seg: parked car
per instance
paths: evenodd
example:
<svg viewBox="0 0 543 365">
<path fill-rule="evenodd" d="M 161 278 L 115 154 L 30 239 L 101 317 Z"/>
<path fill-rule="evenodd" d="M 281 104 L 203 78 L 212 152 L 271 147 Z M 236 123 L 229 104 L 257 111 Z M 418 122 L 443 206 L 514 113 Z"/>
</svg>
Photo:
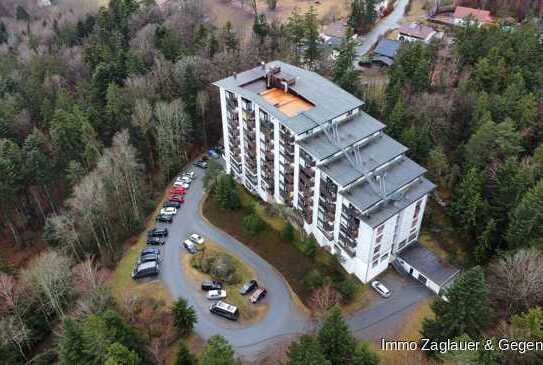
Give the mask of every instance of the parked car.
<svg viewBox="0 0 543 365">
<path fill-rule="evenodd" d="M 371 284 L 372 288 L 380 295 L 385 298 L 386 298 L 390 297 L 391 293 L 391 292 L 384 284 L 377 280 L 375 280 L 371 282 Z"/>
<path fill-rule="evenodd" d="M 209 149 L 208 152 L 208 156 L 215 159 L 219 158 L 220 154 L 214 149 Z"/>
<path fill-rule="evenodd" d="M 169 200 L 164 203 L 163 207 L 167 208 L 170 207 L 178 209 L 181 208 L 181 202 L 174 200 Z"/>
<path fill-rule="evenodd" d="M 187 175 L 184 175 L 179 177 L 175 180 L 178 181 L 180 181 L 185 182 L 189 184 L 192 182 L 192 178 L 191 177 Z"/>
<path fill-rule="evenodd" d="M 183 189 L 185 184 L 184 181 L 178 181 L 176 180 L 173 184 L 174 187 L 183 187 Z"/>
<path fill-rule="evenodd" d="M 175 215 L 177 213 L 177 209 L 172 207 L 166 207 L 168 208 L 163 208 L 160 210 L 160 214 L 163 215 Z"/>
<path fill-rule="evenodd" d="M 170 201 L 175 201 L 181 203 L 185 202 L 184 201 L 184 197 L 183 195 L 173 194 L 168 197 L 169 202 Z"/>
<path fill-rule="evenodd" d="M 187 239 L 183 242 L 183 244 L 184 246 L 189 253 L 194 254 L 198 252 L 198 250 L 196 246 L 191 240 Z"/>
<path fill-rule="evenodd" d="M 148 255 L 149 254 L 153 254 L 160 255 L 160 249 L 156 247 L 145 247 L 141 252 L 140 256 Z"/>
<path fill-rule="evenodd" d="M 190 187 L 190 183 L 184 182 L 183 181 L 182 186 L 185 190 L 188 190 Z"/>
<path fill-rule="evenodd" d="M 200 245 L 204 244 L 205 241 L 203 237 L 195 233 L 194 233 L 189 236 L 189 239 L 196 244 Z"/>
<path fill-rule="evenodd" d="M 243 285 L 240 289 L 240 294 L 243 295 L 249 294 L 251 292 L 255 290 L 258 286 L 258 284 L 256 280 L 251 280 Z"/>
<path fill-rule="evenodd" d="M 255 304 L 264 298 L 267 294 L 267 290 L 264 288 L 258 288 L 250 297 L 249 299 L 250 303 Z"/>
<path fill-rule="evenodd" d="M 148 237 L 167 237 L 168 235 L 168 230 L 167 228 L 159 227 L 155 227 L 148 232 Z"/>
<path fill-rule="evenodd" d="M 145 262 L 140 264 L 136 264 L 133 271 L 131 275 L 133 279 L 137 279 L 149 276 L 155 276 L 159 274 L 160 270 L 159 262 L 157 261 L 148 261 L 150 262 Z"/>
<path fill-rule="evenodd" d="M 206 291 L 215 290 L 221 290 L 223 287 L 222 283 L 220 281 L 216 281 L 214 280 L 212 281 L 203 281 L 201 285 L 202 290 Z"/>
<path fill-rule="evenodd" d="M 196 175 L 194 171 L 189 171 L 185 172 L 182 176 L 187 176 L 191 179 L 195 179 Z"/>
<path fill-rule="evenodd" d="M 162 237 L 148 237 L 147 242 L 148 245 L 164 245 L 165 243 L 165 239 Z"/>
<path fill-rule="evenodd" d="M 159 222 L 168 223 L 172 223 L 173 221 L 173 215 L 169 214 L 159 214 L 156 219 Z"/>
<path fill-rule="evenodd" d="M 177 187 L 174 187 L 170 188 L 169 193 L 172 194 L 184 195 L 185 193 L 185 189 L 181 186 Z"/>
<path fill-rule="evenodd" d="M 194 161 L 193 165 L 202 169 L 207 169 L 207 162 L 203 160 L 199 160 L 195 162 Z"/>
<path fill-rule="evenodd" d="M 218 315 L 230 320 L 237 320 L 239 317 L 239 312 L 238 308 L 225 302 L 219 301 L 211 305 L 209 309 L 211 313 Z"/>
<path fill-rule="evenodd" d="M 152 253 L 151 254 L 141 255 L 139 258 L 137 263 L 140 264 L 145 262 L 156 261 L 160 261 L 160 256 L 156 254 Z"/>
<path fill-rule="evenodd" d="M 210 290 L 209 292 L 208 290 L 206 297 L 210 300 L 218 300 L 226 298 L 226 290 Z"/>
</svg>

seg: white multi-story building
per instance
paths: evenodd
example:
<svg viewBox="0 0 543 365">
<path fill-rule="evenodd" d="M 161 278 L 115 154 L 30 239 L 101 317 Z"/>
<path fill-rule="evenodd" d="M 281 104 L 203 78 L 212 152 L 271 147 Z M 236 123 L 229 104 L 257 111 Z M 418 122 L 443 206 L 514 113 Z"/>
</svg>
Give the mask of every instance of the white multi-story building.
<svg viewBox="0 0 543 365">
<path fill-rule="evenodd" d="M 427 171 L 406 156 L 407 148 L 384 133 L 385 125 L 362 111 L 363 102 L 318 74 L 278 61 L 274 61 L 216 82 L 220 90 L 226 166 L 226 170 L 248 189 L 265 201 L 288 205 L 299 211 L 306 232 L 314 235 L 320 245 L 340 255 L 343 267 L 366 283 L 383 271 L 400 253 L 417 241 L 428 195 L 436 187 L 422 175 Z"/>
</svg>

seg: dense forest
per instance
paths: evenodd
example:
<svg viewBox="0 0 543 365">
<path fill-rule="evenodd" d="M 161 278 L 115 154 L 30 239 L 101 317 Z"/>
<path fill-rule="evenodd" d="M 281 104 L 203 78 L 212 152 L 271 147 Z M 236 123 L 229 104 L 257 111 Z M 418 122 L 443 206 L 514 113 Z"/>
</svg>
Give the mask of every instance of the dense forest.
<svg viewBox="0 0 543 365">
<path fill-rule="evenodd" d="M 461 235 L 467 270 L 448 295 L 449 302 L 438 299 L 433 305 L 435 319 L 425 321 L 423 335 L 432 338 L 489 338 L 500 335 L 542 340 L 543 262 L 541 247 L 543 232 L 543 52 L 540 23 L 529 16 L 541 12 L 536 3 L 527 9 L 520 6 L 529 2 L 490 1 L 484 6 L 503 8 L 526 21 L 514 27 L 468 27 L 450 32 L 455 41 L 402 46 L 383 93 L 362 85 L 353 65 L 356 43 L 348 36 L 333 61 L 319 43 L 319 19 L 313 8 L 302 14 L 295 10 L 285 22 L 268 21 L 264 15 L 255 16 L 252 32 L 244 33 L 228 22 L 222 28 L 212 24 L 199 1 L 172 1 L 160 9 L 153 1 L 111 0 L 109 6 L 98 10 L 61 7 L 38 8 L 30 1 L 2 1 L 0 9 L 0 242 L 16 250 L 31 250 L 36 246 L 47 247 L 19 269 L 0 259 L 0 357 L 8 363 L 50 363 L 58 358 L 62 364 L 83 363 L 131 364 L 162 363 L 165 343 L 151 341 L 146 331 L 154 321 L 168 324 L 152 331 L 175 338 L 190 331 L 195 320 L 184 303 L 179 301 L 171 312 L 145 313 L 147 323 L 133 310 L 134 303 L 115 303 L 99 267 L 113 267 L 122 252 L 123 242 L 141 230 L 162 189 L 187 161 L 220 139 L 218 96 L 210 82 L 254 66 L 263 60 L 281 59 L 321 73 L 367 101 L 367 111 L 387 123 L 387 132 L 410 148 L 410 156 L 425 166 L 439 187 L 435 197 Z M 290 363 L 342 363 L 338 356 L 358 356 L 369 351 L 364 347 L 356 347 L 335 313 L 335 327 L 347 338 L 341 354 L 319 346 L 319 337 L 303 337 L 290 348 Z M 530 364 L 540 361 L 538 353 L 521 355 L 448 353 L 444 357 L 482 363 Z M 234 365 L 233 351 L 222 337 L 211 339 L 203 352 L 203 359 L 225 358 Z M 359 16 L 351 18 L 352 25 L 364 28 Z M 179 357 L 193 358 L 182 344 Z M 321 344 L 334 335 L 321 334 Z"/>
</svg>

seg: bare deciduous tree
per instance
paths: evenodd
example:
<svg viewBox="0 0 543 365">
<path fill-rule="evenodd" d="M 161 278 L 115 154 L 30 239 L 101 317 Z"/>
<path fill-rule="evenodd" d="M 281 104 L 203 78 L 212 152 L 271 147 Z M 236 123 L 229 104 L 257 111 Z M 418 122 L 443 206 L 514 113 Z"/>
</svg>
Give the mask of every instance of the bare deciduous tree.
<svg viewBox="0 0 543 365">
<path fill-rule="evenodd" d="M 341 302 L 341 295 L 334 289 L 332 285 L 328 283 L 314 290 L 310 300 L 310 305 L 317 315 L 318 316 L 324 315 L 327 311 L 327 310 Z"/>
<path fill-rule="evenodd" d="M 24 283 L 35 292 L 47 313 L 56 312 L 61 318 L 64 314 L 63 308 L 66 301 L 70 294 L 71 288 L 71 274 L 70 267 L 71 261 L 68 257 L 63 255 L 56 251 L 48 251 L 41 254 L 32 261 L 28 268 L 21 272 L 21 276 Z"/>
<path fill-rule="evenodd" d="M 496 308 L 504 308 L 504 315 L 509 316 L 513 314 L 517 314 L 533 306 L 543 302 L 543 254 L 536 249 L 521 249 L 515 253 L 506 256 L 491 264 L 488 277 L 488 282 L 490 290 L 490 299 L 496 304 Z"/>
</svg>

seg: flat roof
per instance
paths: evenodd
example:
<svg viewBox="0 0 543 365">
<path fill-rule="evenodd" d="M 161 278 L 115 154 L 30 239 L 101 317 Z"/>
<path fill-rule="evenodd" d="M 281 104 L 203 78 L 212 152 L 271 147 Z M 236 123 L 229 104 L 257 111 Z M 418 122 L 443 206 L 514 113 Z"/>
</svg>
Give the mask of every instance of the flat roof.
<svg viewBox="0 0 543 365">
<path fill-rule="evenodd" d="M 296 142 L 316 160 L 318 161 L 333 155 L 343 149 L 348 147 L 357 142 L 375 133 L 384 129 L 385 125 L 365 112 L 360 111 L 354 115 L 351 119 L 338 123 L 337 129 L 334 133 L 336 137 L 332 142 L 324 131 L 320 131 L 304 139 Z"/>
<path fill-rule="evenodd" d="M 430 280 L 440 286 L 443 286 L 451 281 L 460 271 L 460 270 L 436 255 L 418 242 L 414 242 L 403 249 L 397 256 L 421 273 Z"/>
<path fill-rule="evenodd" d="M 379 171 L 379 176 L 386 172 L 385 179 L 385 190 L 386 194 L 392 193 L 424 174 L 427 170 L 422 167 L 407 157 L 403 157 L 400 161 L 395 161 L 390 165 Z M 377 186 L 376 175 L 370 177 L 374 183 L 373 187 L 366 179 L 341 193 L 347 199 L 360 210 L 364 211 L 383 200 L 381 196 L 375 189 L 374 186 Z"/>
<path fill-rule="evenodd" d="M 278 110 L 290 117 L 292 117 L 303 111 L 306 111 L 314 107 L 314 105 L 300 97 L 284 91 L 280 89 L 276 88 L 272 88 L 264 91 L 260 93 L 263 98 L 271 104 L 275 106 Z"/>
<path fill-rule="evenodd" d="M 421 198 L 435 189 L 435 185 L 424 177 L 419 177 L 418 180 L 410 185 L 404 193 L 403 191 L 401 198 L 396 200 L 389 200 L 380 204 L 370 211 L 370 213 L 362 216 L 362 220 L 371 227 L 376 227 L 385 222 L 392 217 Z"/>
<path fill-rule="evenodd" d="M 262 66 L 258 66 L 254 68 L 215 82 L 214 85 L 236 93 L 258 104 L 275 117 L 295 134 L 303 133 L 324 123 L 338 116 L 363 105 L 362 101 L 341 88 L 332 82 L 314 72 L 310 71 L 279 61 L 272 61 Z M 300 112 L 293 116 L 286 115 L 259 94 L 267 70 L 279 65 L 281 72 L 292 76 L 295 80 L 294 84 L 290 85 L 289 89 L 308 102 L 314 105 L 314 107 Z"/>
<path fill-rule="evenodd" d="M 377 136 L 371 138 L 365 143 L 356 147 L 359 160 L 353 160 L 355 166 L 352 165 L 348 158 L 343 155 L 336 159 L 321 165 L 320 169 L 324 172 L 341 186 L 345 186 L 360 178 L 365 174 L 392 160 L 396 157 L 406 152 L 408 148 L 396 141 L 388 135 L 382 133 Z"/>
</svg>

